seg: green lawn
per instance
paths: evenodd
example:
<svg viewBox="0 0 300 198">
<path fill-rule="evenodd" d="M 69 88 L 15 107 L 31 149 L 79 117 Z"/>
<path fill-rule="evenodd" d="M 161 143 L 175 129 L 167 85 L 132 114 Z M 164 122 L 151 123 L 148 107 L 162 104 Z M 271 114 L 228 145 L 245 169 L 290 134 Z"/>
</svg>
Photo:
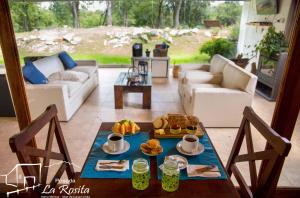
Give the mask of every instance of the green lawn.
<svg viewBox="0 0 300 198">
<path fill-rule="evenodd" d="M 123 64 L 127 65 L 132 63 L 129 56 L 121 56 L 111 55 L 91 54 L 82 54 L 76 53 L 70 55 L 76 60 L 88 60 L 93 59 L 91 60 L 96 60 L 98 64 Z M 172 66 L 175 62 L 175 64 L 192 63 L 195 63 L 208 62 L 209 58 L 209 56 L 205 54 L 192 54 L 190 55 L 170 55 Z M 4 64 L 3 58 L 1 55 L 0 60 L 0 64 Z M 23 57 L 21 54 L 21 64 L 24 64 Z"/>
</svg>

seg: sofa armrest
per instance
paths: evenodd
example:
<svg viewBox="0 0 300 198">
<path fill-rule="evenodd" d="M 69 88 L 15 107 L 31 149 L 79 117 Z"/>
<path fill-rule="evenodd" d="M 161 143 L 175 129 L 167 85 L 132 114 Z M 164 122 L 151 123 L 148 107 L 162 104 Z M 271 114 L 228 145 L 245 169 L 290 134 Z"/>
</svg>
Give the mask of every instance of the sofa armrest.
<svg viewBox="0 0 300 198">
<path fill-rule="evenodd" d="M 66 109 L 66 106 L 69 100 L 68 93 L 68 89 L 67 85 L 48 84 L 42 85 L 35 85 L 27 84 L 25 88 L 27 93 L 28 101 L 32 117 L 32 118 L 36 118 L 38 116 L 51 104 L 55 104 L 60 111 L 57 113 L 64 115 L 65 113 L 62 109 Z"/>
<path fill-rule="evenodd" d="M 243 115 L 243 111 L 246 106 L 251 106 L 252 100 L 252 95 L 244 91 L 222 88 L 198 88 L 193 90 L 193 97 L 191 97 L 191 113 L 200 117 L 198 118 L 203 122 L 204 126 L 211 127 L 238 127 L 240 124 Z"/>
<path fill-rule="evenodd" d="M 78 65 L 79 66 L 97 66 L 96 60 L 76 60 L 76 62 Z"/>
<path fill-rule="evenodd" d="M 180 69 L 181 71 L 190 70 L 200 70 L 209 71 L 210 65 L 208 64 L 182 64 L 181 66 L 180 64 Z"/>
</svg>

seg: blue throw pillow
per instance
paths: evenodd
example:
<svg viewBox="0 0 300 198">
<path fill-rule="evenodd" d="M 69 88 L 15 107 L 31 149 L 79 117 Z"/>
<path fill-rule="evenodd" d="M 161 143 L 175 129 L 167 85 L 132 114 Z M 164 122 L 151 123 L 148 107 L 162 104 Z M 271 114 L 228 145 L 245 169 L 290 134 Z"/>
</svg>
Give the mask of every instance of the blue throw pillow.
<svg viewBox="0 0 300 198">
<path fill-rule="evenodd" d="M 64 52 L 59 53 L 59 55 L 58 55 L 60 59 L 63 63 L 64 65 L 67 69 L 71 69 L 77 66 L 77 64 L 71 57 L 67 52 L 63 51 Z"/>
<path fill-rule="evenodd" d="M 23 75 L 26 80 L 33 84 L 46 84 L 48 83 L 48 79 L 37 69 L 31 61 L 27 61 L 22 69 Z"/>
</svg>

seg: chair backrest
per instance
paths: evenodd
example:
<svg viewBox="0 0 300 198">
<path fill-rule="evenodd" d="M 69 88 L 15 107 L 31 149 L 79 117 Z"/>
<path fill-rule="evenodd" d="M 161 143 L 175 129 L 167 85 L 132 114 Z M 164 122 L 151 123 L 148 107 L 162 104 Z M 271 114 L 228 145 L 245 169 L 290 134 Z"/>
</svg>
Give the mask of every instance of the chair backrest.
<svg viewBox="0 0 300 198">
<path fill-rule="evenodd" d="M 21 165 L 24 175 L 29 186 L 46 186 L 49 165 L 50 159 L 53 159 L 62 161 L 61 165 L 55 175 L 50 184 L 51 189 L 57 185 L 59 179 L 63 174 L 66 170 L 67 175 L 69 179 L 74 179 L 75 174 L 62 132 L 57 116 L 57 109 L 55 105 L 50 105 L 43 114 L 42 114 L 32 122 L 24 129 L 20 133 L 13 136 L 9 139 L 9 142 L 12 152 L 16 153 L 19 161 L 22 165 Z M 28 145 L 31 139 L 33 139 L 43 127 L 47 125 L 49 122 L 49 127 L 47 137 L 45 149 L 36 148 Z M 53 141 L 55 135 L 60 152 L 51 152 Z M 42 163 L 36 164 L 40 167 L 28 165 L 25 164 L 31 164 L 33 158 L 39 158 L 39 157 L 43 159 Z"/>
<path fill-rule="evenodd" d="M 226 168 L 229 176 L 234 175 L 240 187 L 240 192 L 242 197 L 271 197 L 276 189 L 278 179 L 276 179 L 276 175 L 280 175 L 281 170 L 281 166 L 284 162 L 285 157 L 287 156 L 291 148 L 291 143 L 286 138 L 282 137 L 271 128 L 255 113 L 251 107 L 246 107 L 243 114 L 244 116 L 232 149 Z M 252 124 L 265 139 L 269 145 L 266 150 L 255 152 L 253 147 L 253 143 L 250 124 Z M 249 167 L 251 184 L 250 188 L 247 184 L 236 164 L 240 162 L 249 162 Z M 245 154 L 239 154 L 244 138 L 246 139 L 247 153 Z M 257 173 L 255 161 L 260 160 L 266 165 L 260 168 L 258 176 Z"/>
</svg>

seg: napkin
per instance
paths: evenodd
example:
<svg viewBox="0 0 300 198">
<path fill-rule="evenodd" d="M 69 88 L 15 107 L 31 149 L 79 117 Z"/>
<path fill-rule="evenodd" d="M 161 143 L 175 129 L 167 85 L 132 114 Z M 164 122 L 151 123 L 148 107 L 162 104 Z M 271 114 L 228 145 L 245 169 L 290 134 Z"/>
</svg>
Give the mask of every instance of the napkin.
<svg viewBox="0 0 300 198">
<path fill-rule="evenodd" d="M 221 176 L 221 174 L 217 166 L 216 166 L 209 170 L 205 172 L 198 172 L 195 170 L 207 167 L 209 167 L 212 165 L 188 165 L 187 167 L 187 171 L 188 177 L 206 177 L 210 178 L 219 177 Z"/>
<path fill-rule="evenodd" d="M 114 171 L 123 172 L 127 170 L 129 170 L 129 160 L 122 160 L 124 161 L 120 164 L 121 163 L 117 163 L 121 160 L 98 160 L 95 169 L 97 171 Z"/>
</svg>

